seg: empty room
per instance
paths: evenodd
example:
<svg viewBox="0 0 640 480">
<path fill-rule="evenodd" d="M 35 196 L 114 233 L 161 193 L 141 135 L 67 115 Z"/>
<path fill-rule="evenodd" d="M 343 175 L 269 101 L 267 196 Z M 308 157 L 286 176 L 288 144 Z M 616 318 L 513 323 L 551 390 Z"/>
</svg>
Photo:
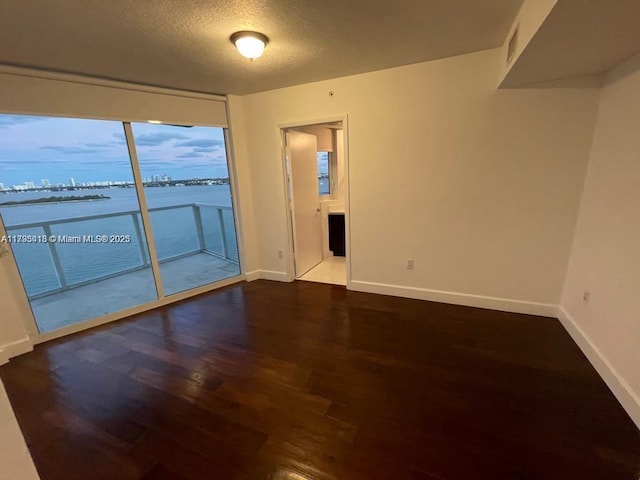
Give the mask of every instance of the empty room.
<svg viewBox="0 0 640 480">
<path fill-rule="evenodd" d="M 0 19 L 0 439 L 0 480 L 166 479 L 379 480 L 638 480 L 640 476 L 640 69 L 640 3 L 629 0 L 411 0 L 135 1 L 24 0 L 2 4 Z"/>
</svg>

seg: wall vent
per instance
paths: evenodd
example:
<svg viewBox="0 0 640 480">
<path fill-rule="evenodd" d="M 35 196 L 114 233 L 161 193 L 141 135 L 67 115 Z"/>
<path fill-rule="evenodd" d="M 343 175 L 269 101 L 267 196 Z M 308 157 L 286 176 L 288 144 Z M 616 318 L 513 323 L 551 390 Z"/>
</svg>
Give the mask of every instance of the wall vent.
<svg viewBox="0 0 640 480">
<path fill-rule="evenodd" d="M 517 26 L 512 35 L 510 39 L 508 44 L 507 57 L 507 64 L 509 64 L 513 59 L 515 55 L 518 46 L 519 32 L 519 26 Z"/>
</svg>

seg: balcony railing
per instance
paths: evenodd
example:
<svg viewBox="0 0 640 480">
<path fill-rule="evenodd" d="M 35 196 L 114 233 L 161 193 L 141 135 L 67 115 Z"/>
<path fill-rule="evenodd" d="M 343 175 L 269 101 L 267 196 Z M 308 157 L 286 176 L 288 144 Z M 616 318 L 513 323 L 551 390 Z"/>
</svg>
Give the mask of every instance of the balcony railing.
<svg viewBox="0 0 640 480">
<path fill-rule="evenodd" d="M 150 260 L 139 210 L 132 210 L 111 213 L 5 226 L 8 235 L 43 236 L 47 238 L 71 237 L 69 242 L 47 241 L 46 245 L 58 285 L 54 288 L 41 288 L 34 293 L 24 272 L 20 256 L 16 254 L 18 266 L 21 271 L 29 299 L 32 300 L 142 269 L 150 267 Z M 158 213 L 181 209 L 190 209 L 194 228 L 192 232 L 176 231 L 169 222 L 169 235 L 174 243 L 165 241 L 163 246 L 162 239 L 154 235 L 159 264 L 200 253 L 205 253 L 236 264 L 238 260 L 233 219 L 232 207 L 201 203 L 191 203 L 149 209 L 152 228 L 164 226 L 164 223 L 155 223 L 154 218 Z M 66 261 L 60 249 L 68 248 L 69 243 L 75 243 L 74 236 L 64 235 L 60 230 L 59 226 L 84 224 L 88 227 L 88 222 L 100 221 L 100 225 L 106 225 L 112 218 L 121 220 L 129 218 L 130 224 L 126 231 L 130 232 L 131 242 L 127 243 L 129 258 L 123 260 L 130 265 L 113 271 L 92 274 L 87 278 L 71 278 L 70 274 L 78 265 L 71 265 L 75 257 L 67 252 Z M 97 270 L 108 268 L 114 263 L 110 258 L 97 258 L 92 251 L 93 256 L 88 263 Z M 214 221 L 209 215 L 207 222 L 203 222 L 203 213 L 213 214 Z M 135 247 L 137 251 L 137 261 L 133 264 L 132 251 Z M 180 215 L 180 220 L 184 225 L 185 217 Z M 81 234 L 78 238 L 78 243 L 83 243 Z M 225 211 L 229 214 L 225 225 Z M 178 244 L 183 242 L 182 249 Z"/>
</svg>

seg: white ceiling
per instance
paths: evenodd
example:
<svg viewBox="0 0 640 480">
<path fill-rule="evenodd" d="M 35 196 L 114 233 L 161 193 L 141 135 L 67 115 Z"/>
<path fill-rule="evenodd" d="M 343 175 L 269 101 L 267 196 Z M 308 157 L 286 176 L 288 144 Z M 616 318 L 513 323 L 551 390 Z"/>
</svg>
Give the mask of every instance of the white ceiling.
<svg viewBox="0 0 640 480">
<path fill-rule="evenodd" d="M 523 0 L 145 0 L 0 0 L 0 63 L 18 65 L 202 92 L 243 94 L 452 56 L 496 47 L 502 44 Z M 271 41 L 263 57 L 252 63 L 240 56 L 228 40 L 232 32 L 245 29 L 256 30 L 268 35 Z"/>
<path fill-rule="evenodd" d="M 544 23 L 511 70 L 503 83 L 504 87 L 511 87 L 577 77 L 601 74 L 640 52 L 640 0 L 559 0 Z"/>
</svg>

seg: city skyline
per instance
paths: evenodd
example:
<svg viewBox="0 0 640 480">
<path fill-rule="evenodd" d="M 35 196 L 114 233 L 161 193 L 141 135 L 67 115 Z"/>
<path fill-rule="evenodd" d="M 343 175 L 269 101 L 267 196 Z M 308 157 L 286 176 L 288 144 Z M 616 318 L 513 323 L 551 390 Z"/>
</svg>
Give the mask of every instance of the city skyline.
<svg viewBox="0 0 640 480">
<path fill-rule="evenodd" d="M 119 181 L 134 181 L 122 123 L 113 121 L 6 115 L 0 115 L 0 180 L 4 188 L 29 182 L 42 185 L 34 179 L 45 179 L 51 184 L 66 184 L 72 177 L 77 183 Z M 153 175 L 166 175 L 175 178 L 223 178 L 228 176 L 223 128 L 213 127 L 184 127 L 138 123 L 133 123 L 132 127 L 142 176 L 150 179 Z"/>
<path fill-rule="evenodd" d="M 0 191 L 9 192 L 16 191 L 31 190 L 35 189 L 39 190 L 58 189 L 62 188 L 67 189 L 93 187 L 107 187 L 129 185 L 134 185 L 134 180 L 105 180 L 82 182 L 77 181 L 72 176 L 67 183 L 52 183 L 47 179 L 42 179 L 40 183 L 31 181 L 22 182 L 21 184 L 11 185 L 6 185 L 0 181 Z M 177 179 L 165 174 L 161 175 L 153 175 L 150 177 L 143 177 L 143 184 L 178 182 L 190 182 L 207 180 L 222 181 L 228 181 L 230 177 L 213 177 L 181 178 Z"/>
</svg>

